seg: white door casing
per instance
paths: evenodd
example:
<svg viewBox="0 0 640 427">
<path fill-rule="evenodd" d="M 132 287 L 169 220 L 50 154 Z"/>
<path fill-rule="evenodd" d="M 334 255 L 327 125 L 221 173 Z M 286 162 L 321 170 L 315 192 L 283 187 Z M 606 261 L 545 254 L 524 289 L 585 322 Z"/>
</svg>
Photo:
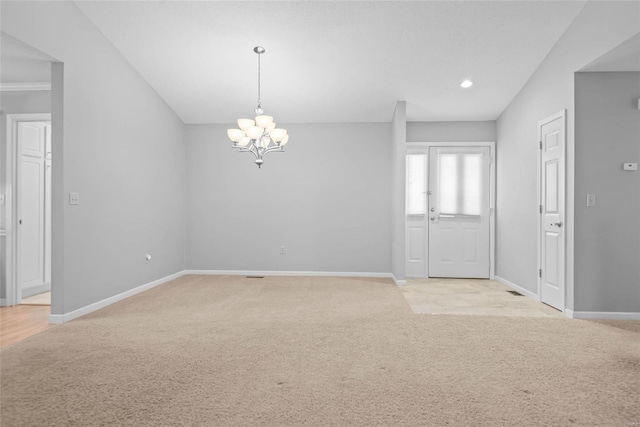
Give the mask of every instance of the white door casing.
<svg viewBox="0 0 640 427">
<path fill-rule="evenodd" d="M 543 120 L 538 123 L 538 142 L 539 146 L 538 165 L 538 190 L 539 210 L 538 233 L 538 288 L 540 300 L 544 303 L 564 311 L 565 305 L 565 253 L 566 249 L 565 234 L 565 151 L 566 132 L 565 109 Z"/>
<path fill-rule="evenodd" d="M 491 159 L 489 147 L 431 147 L 429 154 L 429 277 L 489 278 L 491 274 L 490 267 L 490 219 L 491 213 L 490 184 L 490 167 Z"/>
</svg>

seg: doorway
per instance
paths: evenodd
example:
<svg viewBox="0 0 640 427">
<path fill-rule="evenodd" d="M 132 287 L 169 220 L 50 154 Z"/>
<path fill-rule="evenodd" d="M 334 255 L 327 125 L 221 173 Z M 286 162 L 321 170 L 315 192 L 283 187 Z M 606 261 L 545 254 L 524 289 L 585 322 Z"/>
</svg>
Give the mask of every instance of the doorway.
<svg viewBox="0 0 640 427">
<path fill-rule="evenodd" d="M 406 204 L 406 277 L 416 278 L 439 277 L 462 278 L 481 278 L 488 279 L 494 277 L 495 181 L 495 166 L 494 162 L 495 142 L 480 142 L 476 143 L 442 143 L 410 144 L 406 158 Z"/>
<path fill-rule="evenodd" d="M 51 305 L 51 299 L 51 219 L 52 159 L 51 140 L 52 130 L 50 113 L 41 114 L 7 114 L 7 188 L 9 192 L 7 199 L 7 233 L 9 238 L 6 265 L 7 287 L 7 305 L 13 306 L 24 302 L 39 305 Z"/>
</svg>

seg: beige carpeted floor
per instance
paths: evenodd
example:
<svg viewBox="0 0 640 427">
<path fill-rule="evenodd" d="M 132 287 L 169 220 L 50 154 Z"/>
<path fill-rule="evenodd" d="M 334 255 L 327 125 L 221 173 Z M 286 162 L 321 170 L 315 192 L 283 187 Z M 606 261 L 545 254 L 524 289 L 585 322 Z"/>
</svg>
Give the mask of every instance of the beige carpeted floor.
<svg viewBox="0 0 640 427">
<path fill-rule="evenodd" d="M 399 291 L 389 280 L 342 278 L 276 278 L 254 279 L 218 276 L 187 276 L 27 339 L 1 350 L 1 426 L 131 425 L 136 426 L 191 425 L 224 426 L 253 425 L 292 426 L 311 425 L 556 426 L 628 426 L 640 424 L 640 322 L 600 322 L 547 318 L 413 314 Z"/>
</svg>

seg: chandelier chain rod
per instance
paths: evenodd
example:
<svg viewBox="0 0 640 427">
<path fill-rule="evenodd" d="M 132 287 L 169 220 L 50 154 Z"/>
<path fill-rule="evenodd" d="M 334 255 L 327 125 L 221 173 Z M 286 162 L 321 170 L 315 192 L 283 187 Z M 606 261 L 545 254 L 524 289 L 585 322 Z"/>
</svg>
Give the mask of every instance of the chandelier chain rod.
<svg viewBox="0 0 640 427">
<path fill-rule="evenodd" d="M 261 107 L 261 62 L 260 58 L 261 56 L 260 54 L 256 55 L 258 56 L 258 107 Z"/>
</svg>

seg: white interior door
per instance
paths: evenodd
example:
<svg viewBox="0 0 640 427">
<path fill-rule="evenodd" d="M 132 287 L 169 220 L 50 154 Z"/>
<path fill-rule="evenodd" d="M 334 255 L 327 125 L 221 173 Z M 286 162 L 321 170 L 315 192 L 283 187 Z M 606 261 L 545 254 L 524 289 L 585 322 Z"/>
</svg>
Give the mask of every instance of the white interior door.
<svg viewBox="0 0 640 427">
<path fill-rule="evenodd" d="M 18 302 L 27 289 L 43 285 L 45 281 L 45 174 L 45 155 L 46 135 L 44 123 L 28 122 L 19 122 L 17 127 L 18 137 L 18 180 L 17 209 L 18 219 L 17 223 L 18 239 Z"/>
<path fill-rule="evenodd" d="M 429 171 L 428 272 L 430 277 L 490 278 L 490 147 L 430 147 L 429 152 Z"/>
<path fill-rule="evenodd" d="M 560 310 L 564 310 L 564 294 L 565 290 L 564 269 L 565 256 L 564 215 L 565 193 L 564 189 L 565 171 L 565 118 L 563 112 L 547 118 L 539 123 L 540 147 L 539 177 L 540 199 L 540 265 L 539 276 L 541 301 Z"/>
</svg>

